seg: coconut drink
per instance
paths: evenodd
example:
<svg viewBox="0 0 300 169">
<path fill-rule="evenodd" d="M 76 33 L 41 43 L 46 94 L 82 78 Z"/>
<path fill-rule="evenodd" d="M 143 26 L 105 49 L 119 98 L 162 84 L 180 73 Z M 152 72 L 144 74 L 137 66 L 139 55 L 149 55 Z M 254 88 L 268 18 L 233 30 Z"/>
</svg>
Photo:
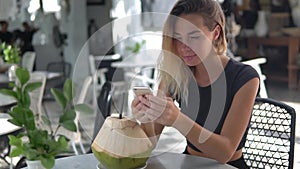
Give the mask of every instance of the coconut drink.
<svg viewBox="0 0 300 169">
<path fill-rule="evenodd" d="M 96 137 L 91 146 L 94 155 L 106 169 L 131 169 L 143 167 L 145 166 L 148 159 L 153 148 L 153 145 L 150 140 L 137 122 L 131 120 L 125 117 L 121 118 L 115 117 L 107 117 L 104 123 Z"/>
</svg>

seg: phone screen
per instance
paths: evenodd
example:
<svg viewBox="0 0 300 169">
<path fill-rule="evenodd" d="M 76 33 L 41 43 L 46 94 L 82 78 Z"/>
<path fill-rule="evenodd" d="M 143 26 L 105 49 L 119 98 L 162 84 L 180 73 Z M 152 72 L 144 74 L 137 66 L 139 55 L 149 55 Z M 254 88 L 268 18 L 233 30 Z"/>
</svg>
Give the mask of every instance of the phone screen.
<svg viewBox="0 0 300 169">
<path fill-rule="evenodd" d="M 134 92 L 136 96 L 150 94 L 152 94 L 152 91 L 150 87 L 139 86 L 135 86 L 134 88 L 133 86 L 133 92 Z"/>
</svg>

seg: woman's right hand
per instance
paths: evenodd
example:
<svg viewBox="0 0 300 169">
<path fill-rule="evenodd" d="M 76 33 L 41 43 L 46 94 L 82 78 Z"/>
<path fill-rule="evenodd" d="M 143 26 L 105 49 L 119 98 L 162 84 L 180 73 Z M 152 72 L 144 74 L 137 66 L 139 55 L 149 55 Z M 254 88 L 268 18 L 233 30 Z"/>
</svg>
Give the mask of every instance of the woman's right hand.
<svg viewBox="0 0 300 169">
<path fill-rule="evenodd" d="M 150 118 L 147 114 L 147 110 L 148 111 L 150 107 L 150 103 L 146 97 L 146 95 L 140 95 L 136 97 L 135 97 L 131 105 L 132 113 L 135 119 L 142 123 L 146 123 L 153 122 L 154 119 Z"/>
</svg>

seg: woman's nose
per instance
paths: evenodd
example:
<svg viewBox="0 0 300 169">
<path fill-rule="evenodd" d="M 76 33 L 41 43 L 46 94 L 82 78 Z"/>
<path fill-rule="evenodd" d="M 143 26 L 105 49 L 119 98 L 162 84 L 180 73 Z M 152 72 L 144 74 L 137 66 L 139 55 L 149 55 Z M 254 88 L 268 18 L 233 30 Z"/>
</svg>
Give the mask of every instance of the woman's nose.
<svg viewBox="0 0 300 169">
<path fill-rule="evenodd" d="M 190 51 L 191 50 L 189 46 L 186 42 L 180 42 L 180 50 L 184 51 L 182 52 Z"/>
</svg>

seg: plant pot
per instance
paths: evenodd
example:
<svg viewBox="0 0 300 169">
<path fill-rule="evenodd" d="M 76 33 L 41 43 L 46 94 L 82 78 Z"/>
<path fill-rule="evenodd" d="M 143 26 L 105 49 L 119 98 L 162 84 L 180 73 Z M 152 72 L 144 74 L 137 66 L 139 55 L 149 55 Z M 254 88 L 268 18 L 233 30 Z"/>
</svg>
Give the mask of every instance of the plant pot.
<svg viewBox="0 0 300 169">
<path fill-rule="evenodd" d="M 16 70 L 18 67 L 18 65 L 14 64 L 13 64 L 9 66 L 8 71 L 8 75 L 9 81 L 15 81 L 16 77 Z"/>
<path fill-rule="evenodd" d="M 36 160 L 32 161 L 26 160 L 27 168 L 30 169 L 46 169 L 42 164 L 40 160 Z"/>
</svg>

